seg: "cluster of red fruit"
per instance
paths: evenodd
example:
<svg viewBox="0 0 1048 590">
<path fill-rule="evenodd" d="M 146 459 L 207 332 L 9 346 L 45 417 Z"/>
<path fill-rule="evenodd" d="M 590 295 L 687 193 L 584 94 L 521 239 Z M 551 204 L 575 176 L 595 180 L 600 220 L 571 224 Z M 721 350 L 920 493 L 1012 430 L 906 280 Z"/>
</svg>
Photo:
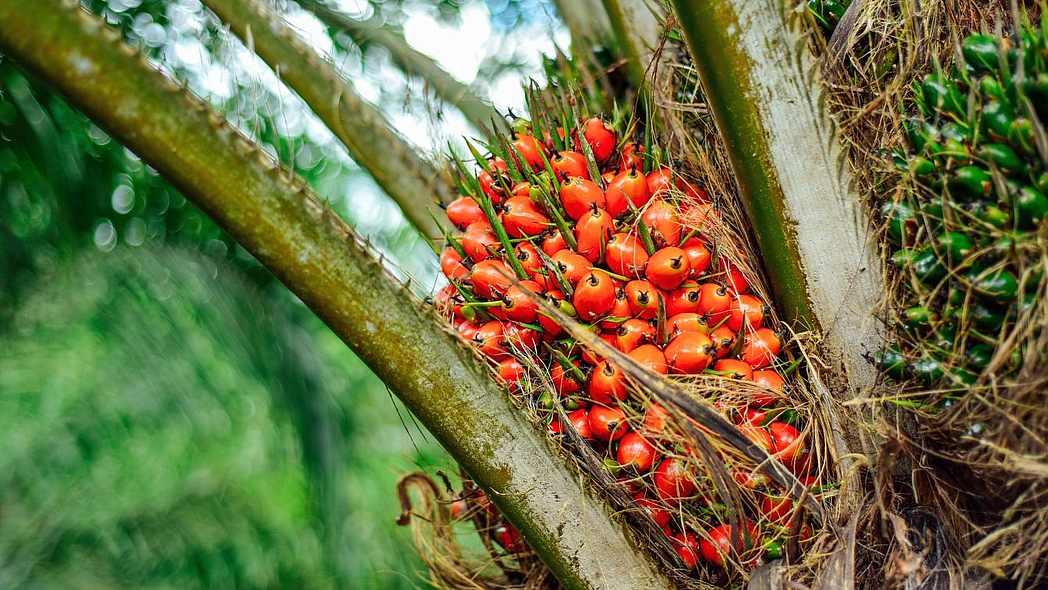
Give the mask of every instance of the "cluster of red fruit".
<svg viewBox="0 0 1048 590">
<path fill-rule="evenodd" d="M 732 466 L 738 482 L 753 492 L 752 518 L 745 518 L 748 530 L 733 534 L 722 504 L 696 473 L 694 456 L 667 427 L 667 411 L 635 388 L 621 368 L 577 344 L 532 298 L 538 296 L 563 313 L 588 326 L 604 340 L 649 370 L 670 376 L 703 375 L 718 378 L 719 388 L 731 390 L 734 379 L 753 383 L 715 401 L 745 433 L 811 485 L 811 454 L 782 391 L 784 380 L 775 369 L 782 345 L 781 335 L 770 324 L 768 305 L 753 293 L 741 269 L 728 258 L 729 245 L 718 243 L 720 215 L 705 193 L 653 161 L 637 143 L 624 141 L 600 118 L 594 116 L 572 129 L 538 133 L 525 123 L 491 158 L 477 158 L 481 173 L 473 178 L 461 165 L 463 197 L 447 206 L 448 219 L 462 231 L 441 254 L 441 269 L 451 284 L 437 294 L 436 305 L 454 321 L 460 335 L 496 364 L 500 381 L 519 394 L 532 396 L 534 406 L 547 413 L 550 432 L 561 433 L 568 426 L 555 417 L 554 398 L 567 410 L 571 427 L 606 457 L 606 464 L 633 493 L 636 501 L 675 542 L 685 563 L 696 569 L 701 560 L 723 567 L 727 561 L 751 565 L 779 553 L 793 505 L 756 467 Z M 511 525 L 501 524 L 509 551 L 523 547 Z"/>
</svg>

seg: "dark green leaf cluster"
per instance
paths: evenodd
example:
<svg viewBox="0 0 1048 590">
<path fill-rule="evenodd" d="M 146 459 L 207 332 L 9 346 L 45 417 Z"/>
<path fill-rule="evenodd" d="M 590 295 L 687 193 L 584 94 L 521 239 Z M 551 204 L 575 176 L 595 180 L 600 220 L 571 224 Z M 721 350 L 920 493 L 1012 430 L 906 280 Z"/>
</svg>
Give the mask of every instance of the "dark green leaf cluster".
<svg viewBox="0 0 1048 590">
<path fill-rule="evenodd" d="M 899 308 L 890 319 L 899 330 L 898 343 L 873 355 L 877 365 L 893 378 L 914 379 L 926 385 L 962 388 L 975 384 L 986 370 L 1000 376 L 1016 372 L 1022 364 L 1026 318 L 1040 316 L 1044 287 L 1045 219 L 1048 215 L 1048 146 L 1041 120 L 1048 115 L 1048 41 L 1042 29 L 1028 27 L 1008 39 L 978 33 L 963 40 L 959 52 L 962 58 L 948 71 L 938 68 L 916 84 L 914 111 L 904 122 L 908 145 L 893 156 L 905 179 L 898 193 L 882 205 L 881 213 L 899 288 Z"/>
</svg>

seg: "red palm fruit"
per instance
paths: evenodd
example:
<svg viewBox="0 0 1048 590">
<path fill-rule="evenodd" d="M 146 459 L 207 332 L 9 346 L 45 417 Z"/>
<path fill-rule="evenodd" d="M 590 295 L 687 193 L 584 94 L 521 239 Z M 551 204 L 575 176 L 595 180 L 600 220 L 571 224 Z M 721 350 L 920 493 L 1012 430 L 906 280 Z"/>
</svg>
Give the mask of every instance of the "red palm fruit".
<svg viewBox="0 0 1048 590">
<path fill-rule="evenodd" d="M 766 430 L 757 425 L 747 423 L 738 426 L 738 431 L 751 440 L 755 444 L 769 453 L 773 452 L 773 442 L 772 435 Z"/>
<path fill-rule="evenodd" d="M 606 190 L 607 207 L 610 214 L 617 218 L 630 210 L 630 202 L 634 208 L 643 207 L 649 200 L 649 193 L 646 178 L 637 168 L 632 167 L 617 174 L 608 184 Z"/>
<path fill-rule="evenodd" d="M 616 289 L 614 305 L 606 318 L 600 322 L 600 327 L 605 330 L 610 330 L 613 337 L 611 343 L 615 346 L 615 341 L 614 336 L 619 326 L 625 321 L 631 317 L 631 313 L 628 300 L 623 289 Z"/>
<path fill-rule="evenodd" d="M 546 233 L 542 245 L 542 251 L 548 256 L 552 257 L 558 252 L 567 248 L 567 244 L 559 230 L 553 229 Z"/>
<path fill-rule="evenodd" d="M 604 254 L 609 237 L 614 233 L 614 225 L 610 215 L 602 209 L 594 208 L 579 219 L 575 227 L 577 251 L 591 262 L 598 263 Z"/>
<path fill-rule="evenodd" d="M 605 255 L 605 261 L 608 268 L 614 273 L 623 276 L 640 278 L 649 259 L 648 255 L 640 241 L 634 235 L 625 233 L 614 233 L 608 240 Z"/>
<path fill-rule="evenodd" d="M 649 229 L 652 239 L 656 246 L 661 248 L 678 245 L 682 236 L 681 222 L 675 207 L 661 199 L 658 199 L 649 204 L 642 215 L 642 219 Z"/>
<path fill-rule="evenodd" d="M 667 321 L 668 330 L 671 338 L 683 333 L 692 332 L 709 335 L 709 327 L 704 317 L 696 313 L 690 312 L 684 312 L 670 317 Z M 714 346 L 716 352 L 716 344 L 711 340 Z"/>
<path fill-rule="evenodd" d="M 512 138 L 512 142 L 513 146 L 530 168 L 536 171 L 542 170 L 544 167 L 543 156 L 547 153 L 545 149 L 537 139 L 529 135 L 519 133 L 515 133 Z M 511 153 L 512 158 L 516 163 L 516 153 Z M 522 167 L 518 163 L 518 167 Z"/>
<path fill-rule="evenodd" d="M 681 459 L 670 457 L 661 461 L 655 470 L 653 479 L 657 495 L 668 505 L 673 506 L 679 504 L 681 500 L 694 494 L 696 489 L 691 471 Z"/>
<path fill-rule="evenodd" d="M 706 274 L 710 267 L 711 263 L 711 254 L 704 241 L 699 238 L 693 237 L 688 239 L 680 246 L 687 256 L 690 264 L 690 269 L 689 276 L 692 278 L 697 278 Z"/>
<path fill-rule="evenodd" d="M 625 376 L 622 371 L 605 359 L 598 364 L 592 372 L 588 390 L 591 399 L 598 404 L 611 405 L 617 401 L 624 401 L 628 395 Z"/>
<path fill-rule="evenodd" d="M 601 174 L 601 179 L 603 183 L 603 186 L 607 186 L 614 178 L 618 174 L 613 170 L 609 170 Z"/>
<path fill-rule="evenodd" d="M 490 321 L 483 324 L 473 336 L 472 341 L 475 347 L 482 353 L 494 360 L 499 361 L 509 356 L 508 349 L 508 342 L 505 337 L 502 322 L 498 321 Z"/>
<path fill-rule="evenodd" d="M 502 187 L 498 185 L 492 175 L 487 172 L 482 170 L 478 176 L 478 180 L 484 193 L 492 200 L 495 205 L 501 204 L 504 194 Z M 488 162 L 488 167 L 497 174 L 508 172 L 508 167 L 505 161 L 500 158 L 496 158 Z"/>
<path fill-rule="evenodd" d="M 572 317 L 577 315 L 572 305 L 566 301 L 563 293 L 556 290 L 547 290 L 544 295 L 548 303 L 562 312 Z M 555 337 L 559 335 L 563 332 L 563 327 L 558 324 L 555 320 L 545 315 L 540 313 L 538 319 L 541 327 L 547 335 Z"/>
<path fill-rule="evenodd" d="M 647 174 L 647 181 L 650 194 L 653 198 L 657 196 L 663 196 L 666 191 L 676 186 L 676 182 L 673 178 L 672 173 L 669 169 L 663 168 Z"/>
<path fill-rule="evenodd" d="M 504 324 L 504 333 L 511 346 L 522 349 L 532 350 L 536 349 L 543 334 L 537 330 L 525 327 L 511 322 L 504 323 Z"/>
<path fill-rule="evenodd" d="M 550 257 L 553 262 L 566 281 L 572 285 L 576 285 L 589 271 L 591 264 L 589 260 L 578 254 L 565 249 L 558 252 Z"/>
<path fill-rule="evenodd" d="M 721 325 L 710 332 L 710 336 L 716 349 L 715 357 L 719 359 L 725 357 L 730 353 L 736 342 L 738 336 L 736 332 L 724 325 Z"/>
<path fill-rule="evenodd" d="M 520 238 L 536 236 L 545 231 L 550 223 L 549 219 L 537 210 L 528 196 L 513 196 L 506 200 L 502 206 L 503 210 L 500 217 L 508 235 L 512 238 Z"/>
<path fill-rule="evenodd" d="M 632 318 L 623 322 L 616 331 L 616 346 L 620 351 L 628 354 L 641 345 L 654 339 L 656 335 L 656 328 L 651 323 L 640 319 Z"/>
<path fill-rule="evenodd" d="M 494 540 L 507 551 L 511 553 L 520 553 L 524 551 L 526 547 L 519 532 L 510 523 L 506 522 L 497 526 L 494 530 Z"/>
<path fill-rule="evenodd" d="M 641 431 L 647 435 L 656 437 L 662 433 L 669 415 L 668 411 L 662 406 L 655 402 L 651 402 L 646 410 L 644 419 L 642 425 Z"/>
<path fill-rule="evenodd" d="M 515 388 L 524 374 L 524 368 L 516 358 L 509 357 L 500 361 L 498 371 L 498 380 L 505 386 L 511 389 Z"/>
<path fill-rule="evenodd" d="M 782 393 L 784 386 L 784 381 L 778 373 L 772 370 L 758 370 L 753 372 L 753 381 L 759 384 Z M 755 393 L 751 400 L 752 403 L 761 407 L 766 407 L 772 405 L 778 401 L 777 397 L 769 394 Z"/>
<path fill-rule="evenodd" d="M 449 314 L 452 318 L 459 319 L 463 319 L 462 305 L 465 301 L 453 285 L 448 285 L 435 294 L 433 298 L 434 307 L 442 314 L 446 316 Z"/>
<path fill-rule="evenodd" d="M 768 427 L 773 444 L 773 450 L 776 457 L 785 462 L 793 460 L 796 457 L 805 449 L 805 442 L 800 432 L 794 426 L 781 422 L 772 422 Z"/>
<path fill-rule="evenodd" d="M 685 332 L 678 335 L 669 342 L 664 350 L 668 365 L 674 373 L 683 374 L 700 374 L 707 368 L 712 361 L 715 350 L 712 342 L 707 335 L 696 332 Z"/>
<path fill-rule="evenodd" d="M 770 522 L 784 526 L 788 523 L 792 510 L 792 502 L 788 496 L 776 496 L 764 495 L 761 500 L 760 505 L 760 513 Z"/>
<path fill-rule="evenodd" d="M 545 279 L 539 271 L 545 268 L 542 260 L 534 246 L 529 242 L 520 242 L 514 249 L 518 259 L 521 263 L 525 271 L 530 277 L 535 278 L 537 273 L 540 276 L 535 280 L 540 281 Z"/>
<path fill-rule="evenodd" d="M 762 327 L 752 331 L 747 335 L 743 347 L 743 360 L 751 365 L 752 369 L 761 369 L 771 365 L 781 350 L 781 341 L 778 335 L 771 329 Z"/>
<path fill-rule="evenodd" d="M 589 424 L 589 410 L 585 408 L 581 408 L 567 415 L 569 421 L 570 421 L 580 436 L 585 439 L 593 439 Z"/>
<path fill-rule="evenodd" d="M 795 454 L 792 458 L 784 462 L 788 469 L 799 478 L 804 478 L 810 474 L 812 468 L 813 456 L 809 448 L 803 446 L 799 452 Z"/>
<path fill-rule="evenodd" d="M 748 521 L 744 524 L 749 530 L 748 540 L 746 535 L 740 531 L 738 535 L 738 544 L 734 548 L 732 541 L 734 535 L 731 525 L 721 525 L 710 530 L 707 538 L 702 540 L 700 544 L 700 550 L 704 559 L 710 563 L 722 567 L 724 566 L 728 555 L 741 554 L 749 548 L 756 531 L 752 524 Z"/>
<path fill-rule="evenodd" d="M 441 254 L 440 260 L 441 270 L 446 277 L 451 280 L 457 280 L 469 275 L 470 271 L 464 264 L 462 256 L 453 248 L 446 248 Z"/>
<path fill-rule="evenodd" d="M 467 227 L 461 239 L 462 246 L 469 257 L 475 262 L 493 258 L 492 250 L 496 251 L 500 249 L 501 245 L 498 239 L 494 234 L 490 225 L 485 221 L 479 221 L 471 224 Z"/>
<path fill-rule="evenodd" d="M 550 161 L 558 180 L 564 180 L 573 177 L 578 177 L 589 180 L 589 174 L 586 160 L 584 155 L 578 152 L 572 151 L 563 151 L 554 155 Z"/>
<path fill-rule="evenodd" d="M 570 395 L 579 391 L 580 387 L 579 385 L 564 368 L 560 363 L 556 363 L 550 373 L 552 382 L 557 392 L 562 396 Z M 573 359 L 572 364 L 576 367 L 580 367 L 579 361 Z"/>
<path fill-rule="evenodd" d="M 746 293 L 749 288 L 749 284 L 745 277 L 740 270 L 738 266 L 722 257 L 721 264 L 726 274 L 725 283 L 732 292 L 739 294 Z"/>
<path fill-rule="evenodd" d="M 736 424 L 749 424 L 755 426 L 760 426 L 764 424 L 768 418 L 768 413 L 760 408 L 750 406 L 746 406 L 739 411 L 736 415 Z"/>
<path fill-rule="evenodd" d="M 616 287 L 611 277 L 601 270 L 594 270 L 586 274 L 579 282 L 575 289 L 573 304 L 580 319 L 585 322 L 592 322 L 602 317 L 612 310 L 615 302 Z"/>
<path fill-rule="evenodd" d="M 763 323 L 765 312 L 765 306 L 761 300 L 751 295 L 743 294 L 732 300 L 726 325 L 737 332 L 742 329 L 745 317 L 748 321 L 749 327 L 752 329 L 760 328 Z"/>
<path fill-rule="evenodd" d="M 513 186 L 511 192 L 512 196 L 521 197 L 530 197 L 531 193 L 531 185 L 528 181 L 523 181 L 518 183 Z"/>
<path fill-rule="evenodd" d="M 512 284 L 512 273 L 501 260 L 492 259 L 478 262 L 474 265 L 470 275 L 474 293 L 479 297 L 488 300 L 499 300 Z"/>
<path fill-rule="evenodd" d="M 711 325 L 715 325 L 721 321 L 725 316 L 730 307 L 732 299 L 728 292 L 727 288 L 715 282 L 707 282 L 700 285 L 700 295 L 698 312 L 710 317 Z"/>
<path fill-rule="evenodd" d="M 681 216 L 682 222 L 686 227 L 699 229 L 704 234 L 711 234 L 715 232 L 720 224 L 721 218 L 720 212 L 714 205 L 707 203 L 700 203 L 694 204 L 682 203 L 679 214 Z"/>
<path fill-rule="evenodd" d="M 616 133 L 608 128 L 600 117 L 592 117 L 583 124 L 583 135 L 593 151 L 594 159 L 599 163 L 606 161 L 612 154 L 615 150 L 617 139 Z"/>
<path fill-rule="evenodd" d="M 720 359 L 714 365 L 712 370 L 724 373 L 722 377 L 747 381 L 751 381 L 753 374 L 752 370 L 748 364 L 742 361 L 735 359 Z"/>
<path fill-rule="evenodd" d="M 534 323 L 537 319 L 537 305 L 528 294 L 536 295 L 542 291 L 541 286 L 534 281 L 524 280 L 515 285 L 511 285 L 502 296 L 502 310 L 508 320 L 525 323 Z"/>
<path fill-rule="evenodd" d="M 465 500 L 465 499 L 456 495 L 450 505 L 450 515 L 452 519 L 460 519 L 468 510 L 468 505 Z"/>
<path fill-rule="evenodd" d="M 583 361 L 591 365 L 598 365 L 603 361 L 603 357 L 599 355 L 589 348 L 583 348 L 581 354 Z M 614 345 L 614 335 L 602 333 L 597 336 L 613 347 Z"/>
<path fill-rule="evenodd" d="M 700 556 L 699 543 L 694 536 L 686 532 L 681 532 L 673 535 L 672 540 L 681 558 L 690 570 L 695 570 L 698 566 Z"/>
<path fill-rule="evenodd" d="M 462 338 L 466 340 L 472 340 L 474 336 L 481 326 L 469 321 L 464 321 L 457 325 L 457 331 Z"/>
<path fill-rule="evenodd" d="M 478 203 L 472 197 L 462 197 L 452 202 L 447 206 L 446 211 L 448 217 L 451 222 L 460 229 L 464 229 L 474 222 L 482 221 L 486 222 L 486 218 Z"/>
<path fill-rule="evenodd" d="M 641 492 L 634 496 L 634 499 L 644 512 L 648 514 L 656 523 L 660 527 L 665 527 L 669 522 L 671 518 L 671 514 L 662 508 L 661 504 L 651 499 L 645 493 Z"/>
<path fill-rule="evenodd" d="M 638 473 L 644 473 L 651 469 L 657 453 L 655 448 L 637 432 L 629 432 L 622 437 L 619 443 L 616 456 L 619 464 L 625 467 L 630 467 Z"/>
<path fill-rule="evenodd" d="M 668 291 L 674 289 L 684 282 L 690 270 L 689 261 L 681 249 L 674 247 L 666 247 L 654 253 L 649 260 L 645 270 L 645 276 L 652 284 L 661 289 Z"/>
<path fill-rule="evenodd" d="M 649 281 L 641 280 L 633 280 L 626 284 L 624 289 L 631 313 L 635 318 L 651 320 L 657 316 L 658 308 L 658 290 Z"/>
<path fill-rule="evenodd" d="M 606 209 L 606 201 L 605 194 L 597 184 L 579 177 L 573 177 L 562 183 L 560 187 L 560 198 L 567 214 L 573 219 L 578 220 L 595 206 L 601 209 Z"/>
<path fill-rule="evenodd" d="M 625 170 L 635 167 L 642 170 L 643 164 L 643 159 L 644 147 L 634 142 L 630 141 L 625 143 L 622 149 L 621 156 L 620 169 Z"/>
<path fill-rule="evenodd" d="M 590 408 L 589 417 L 590 432 L 598 440 L 606 441 L 619 440 L 628 430 L 625 413 L 620 408 L 595 405 Z"/>
<path fill-rule="evenodd" d="M 628 353 L 631 358 L 640 365 L 660 374 L 664 375 L 668 373 L 668 368 L 664 353 L 657 346 L 650 344 L 644 344 L 637 347 Z"/>
<path fill-rule="evenodd" d="M 699 303 L 700 289 L 698 285 L 693 283 L 685 283 L 668 293 L 666 297 L 666 315 L 669 317 L 684 313 L 698 313 Z"/>
<path fill-rule="evenodd" d="M 771 480 L 769 476 L 760 470 L 736 469 L 732 469 L 733 476 L 736 482 L 748 489 L 762 491 L 766 490 L 771 484 Z"/>
<path fill-rule="evenodd" d="M 683 185 L 683 189 L 690 199 L 697 203 L 708 203 L 709 200 L 707 191 L 692 184 L 684 181 Z"/>
</svg>

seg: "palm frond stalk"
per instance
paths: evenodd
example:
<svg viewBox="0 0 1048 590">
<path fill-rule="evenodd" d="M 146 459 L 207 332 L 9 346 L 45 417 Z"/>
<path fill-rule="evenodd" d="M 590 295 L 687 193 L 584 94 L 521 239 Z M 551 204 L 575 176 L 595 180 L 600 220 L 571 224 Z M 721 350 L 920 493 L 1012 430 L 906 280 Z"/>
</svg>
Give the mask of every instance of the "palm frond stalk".
<svg viewBox="0 0 1048 590">
<path fill-rule="evenodd" d="M 375 21 L 374 17 L 367 20 L 354 19 L 326 2 L 314 0 L 301 0 L 300 5 L 311 12 L 333 32 L 343 32 L 358 45 L 374 44 L 387 50 L 393 62 L 403 71 L 424 81 L 443 102 L 459 110 L 475 128 L 487 134 L 508 132 L 508 125 L 489 101 L 479 96 L 467 85 L 459 81 L 427 55 L 411 47 L 405 39 L 402 31 L 391 25 Z"/>
<path fill-rule="evenodd" d="M 52 86 L 120 141 L 161 172 L 274 273 L 364 360 L 488 493 L 566 588 L 668 588 L 668 583 L 626 539 L 624 529 L 606 511 L 603 504 L 585 492 L 578 477 L 502 393 L 477 359 L 437 322 L 434 312 L 410 299 L 407 287 L 392 279 L 362 241 L 334 212 L 321 204 L 304 183 L 222 119 L 221 115 L 155 69 L 122 41 L 120 33 L 70 1 L 46 0 L 44 7 L 13 0 L 0 0 L 0 50 Z"/>
<path fill-rule="evenodd" d="M 838 393 L 866 391 L 873 383 L 876 374 L 862 355 L 876 348 L 881 340 L 871 314 L 882 293 L 882 277 L 863 208 L 853 188 L 852 177 L 823 100 L 823 91 L 816 79 L 814 59 L 809 55 L 794 2 L 783 0 L 674 0 L 673 4 L 706 93 L 706 97 L 723 137 L 784 319 L 816 329 L 824 339 L 821 354 L 831 365 L 827 384 Z"/>
<path fill-rule="evenodd" d="M 618 55 L 626 61 L 626 68 L 632 85 L 639 89 L 645 88 L 645 79 L 654 56 L 658 48 L 665 18 L 664 8 L 660 3 L 648 2 L 644 0 L 601 0 L 609 19 Z"/>
<path fill-rule="evenodd" d="M 435 210 L 434 198 L 446 202 L 452 197 L 453 190 L 449 182 L 438 170 L 418 156 L 415 149 L 396 133 L 380 110 L 359 96 L 333 63 L 307 44 L 262 2 L 255 0 L 207 0 L 204 4 L 273 69 L 282 80 L 295 90 L 331 131 L 346 147 L 352 157 L 400 207 L 410 222 L 426 236 L 434 239 L 440 236 L 439 228 L 428 211 Z"/>
</svg>

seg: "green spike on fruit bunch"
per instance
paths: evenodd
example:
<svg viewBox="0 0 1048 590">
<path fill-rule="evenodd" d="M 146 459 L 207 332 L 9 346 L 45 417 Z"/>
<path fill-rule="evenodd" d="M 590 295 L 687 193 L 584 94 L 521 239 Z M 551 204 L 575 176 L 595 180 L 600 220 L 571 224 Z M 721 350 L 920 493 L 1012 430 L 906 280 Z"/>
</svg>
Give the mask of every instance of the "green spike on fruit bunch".
<svg viewBox="0 0 1048 590">
<path fill-rule="evenodd" d="M 880 208 L 885 236 L 890 244 L 890 262 L 898 276 L 897 308 L 888 319 L 897 331 L 897 341 L 870 358 L 890 378 L 915 380 L 927 386 L 962 389 L 973 385 L 989 367 L 999 379 L 1018 372 L 1024 339 L 1007 339 L 1021 318 L 1042 313 L 1045 220 L 1048 214 L 1048 147 L 1042 123 L 1048 115 L 1048 42 L 1042 28 L 1029 27 L 1008 38 L 976 33 L 962 41 L 959 60 L 949 71 L 938 67 L 915 84 L 912 111 L 904 120 L 907 145 L 895 151 L 894 160 L 904 179 L 900 190 Z"/>
</svg>

